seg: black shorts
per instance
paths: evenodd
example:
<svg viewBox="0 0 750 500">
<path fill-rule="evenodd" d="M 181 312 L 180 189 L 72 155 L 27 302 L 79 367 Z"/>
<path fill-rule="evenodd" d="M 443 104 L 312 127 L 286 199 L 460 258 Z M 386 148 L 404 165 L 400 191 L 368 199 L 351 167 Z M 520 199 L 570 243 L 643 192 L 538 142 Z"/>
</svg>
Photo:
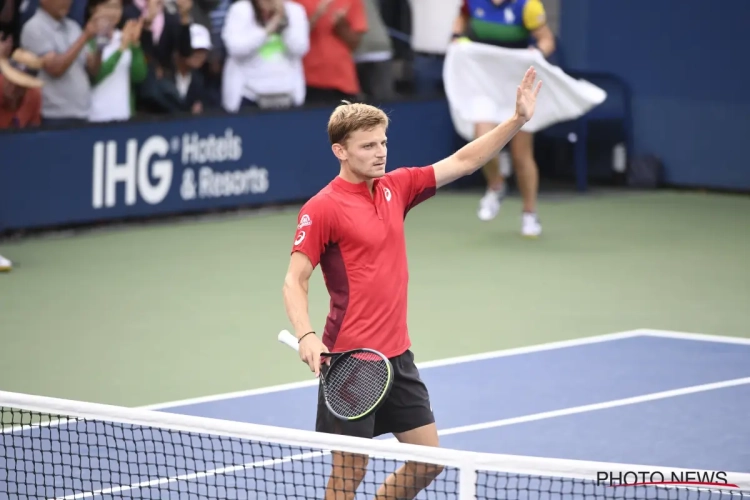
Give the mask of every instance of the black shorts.
<svg viewBox="0 0 750 500">
<path fill-rule="evenodd" d="M 435 422 L 427 389 L 421 379 L 411 351 L 408 350 L 402 354 L 390 359 L 394 370 L 394 378 L 391 390 L 387 398 L 376 412 L 362 420 L 351 422 L 341 420 L 332 415 L 326 406 L 321 385 L 318 388 L 318 400 L 316 424 L 316 431 L 328 433 L 370 438 L 384 434 L 405 432 Z"/>
</svg>

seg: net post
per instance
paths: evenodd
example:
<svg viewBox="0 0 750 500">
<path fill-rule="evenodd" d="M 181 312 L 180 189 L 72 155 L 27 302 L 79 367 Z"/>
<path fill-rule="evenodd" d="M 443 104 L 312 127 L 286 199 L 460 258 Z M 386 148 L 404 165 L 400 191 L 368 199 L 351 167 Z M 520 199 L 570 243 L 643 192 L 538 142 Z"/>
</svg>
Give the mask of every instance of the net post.
<svg viewBox="0 0 750 500">
<path fill-rule="evenodd" d="M 477 500 L 476 491 L 477 479 L 478 477 L 476 464 L 472 462 L 462 463 L 459 469 L 459 485 L 458 489 L 459 491 L 458 500 Z"/>
</svg>

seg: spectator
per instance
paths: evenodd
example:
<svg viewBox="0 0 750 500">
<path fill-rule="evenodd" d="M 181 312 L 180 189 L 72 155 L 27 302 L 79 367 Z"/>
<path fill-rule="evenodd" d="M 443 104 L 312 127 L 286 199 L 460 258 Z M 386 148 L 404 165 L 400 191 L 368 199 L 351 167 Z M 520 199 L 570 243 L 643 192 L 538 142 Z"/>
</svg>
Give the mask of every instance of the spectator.
<svg viewBox="0 0 750 500">
<path fill-rule="evenodd" d="M 212 49 L 209 54 L 205 71 L 207 91 L 211 97 L 212 102 L 221 103 L 221 92 L 223 67 L 226 56 L 226 52 L 221 35 L 224 26 L 227 13 L 231 4 L 231 0 L 219 0 L 218 5 L 210 12 Z"/>
<path fill-rule="evenodd" d="M 162 0 L 148 0 L 144 14 L 145 19 L 142 40 L 143 48 L 151 62 L 155 62 L 160 72 L 174 70 L 174 54 L 176 50 L 185 57 L 189 57 L 192 51 L 190 27 L 192 23 L 191 13 L 192 5 L 192 0 L 176 0 L 177 13 L 165 12 Z M 136 0 L 137 4 L 145 0 Z"/>
<path fill-rule="evenodd" d="M 302 58 L 309 50 L 309 25 L 304 9 L 298 2 L 287 0 L 239 0 L 229 8 L 222 35 L 227 54 L 224 68 L 222 98 L 224 108 L 230 112 L 237 112 L 241 107 L 282 108 L 302 105 L 305 100 L 305 83 Z"/>
<path fill-rule="evenodd" d="M 127 7 L 124 14 L 125 19 L 144 18 L 141 36 L 141 46 L 148 64 L 147 78 L 136 88 L 138 106 L 145 111 L 155 113 L 176 112 L 181 110 L 181 100 L 168 76 L 174 74 L 175 66 L 175 51 L 187 58 L 192 53 L 190 28 L 191 20 L 192 0 L 175 0 L 177 13 L 173 14 L 165 10 L 163 0 L 133 0 L 133 4 Z"/>
<path fill-rule="evenodd" d="M 305 78 L 307 85 L 307 102 L 338 102 L 343 99 L 354 101 L 361 92 L 353 58 L 353 54 L 360 42 L 361 36 L 369 30 L 362 0 L 298 0 L 306 9 L 310 25 L 310 49 L 303 61 Z"/>
<path fill-rule="evenodd" d="M 453 24 L 457 14 L 462 4 L 462 0 L 445 0 L 437 2 L 433 0 L 409 0 L 411 11 L 412 26 L 411 47 L 414 53 L 413 64 L 415 87 L 419 94 L 431 94 L 441 91 L 443 83 L 442 79 L 444 58 L 451 39 Z"/>
<path fill-rule="evenodd" d="M 143 19 L 127 21 L 122 30 L 116 28 L 122 19 L 123 9 L 122 0 L 90 0 L 87 18 L 100 11 L 104 24 L 96 39 L 89 42 L 93 50 L 101 50 L 103 61 L 99 71 L 93 79 L 92 97 L 89 120 L 93 122 L 126 121 L 130 119 L 133 111 L 133 84 L 141 83 L 147 76 L 147 63 L 140 45 Z"/>
<path fill-rule="evenodd" d="M 364 95 L 375 100 L 388 100 L 393 98 L 395 81 L 392 65 L 393 50 L 391 40 L 381 17 L 378 0 L 363 0 L 366 10 L 367 23 L 369 28 L 362 38 L 355 52 L 355 58 L 358 78 Z"/>
<path fill-rule="evenodd" d="M 91 18 L 82 30 L 76 22 L 66 17 L 71 5 L 71 0 L 40 0 L 40 7 L 23 27 L 21 37 L 21 46 L 42 58 L 43 64 L 40 77 L 45 83 L 42 95 L 42 125 L 78 124 L 87 122 L 89 113 L 91 94 L 90 78 L 98 73 L 101 62 L 101 50 L 91 51 L 86 43 L 95 37 L 99 28 L 100 20 L 98 15 Z"/>
<path fill-rule="evenodd" d="M 44 84 L 37 76 L 42 64 L 42 60 L 30 52 L 17 48 L 10 59 L 0 59 L 0 129 L 17 128 L 23 128 L 41 125 L 41 113 L 42 101 L 41 88 Z"/>
<path fill-rule="evenodd" d="M 207 97 L 207 91 L 203 75 L 200 70 L 204 65 L 212 46 L 210 32 L 206 27 L 200 24 L 194 24 L 190 26 L 191 36 L 192 53 L 188 59 L 176 52 L 175 57 L 175 65 L 176 69 L 173 78 L 174 83 L 183 105 L 183 110 L 196 114 L 202 114 Z"/>
</svg>

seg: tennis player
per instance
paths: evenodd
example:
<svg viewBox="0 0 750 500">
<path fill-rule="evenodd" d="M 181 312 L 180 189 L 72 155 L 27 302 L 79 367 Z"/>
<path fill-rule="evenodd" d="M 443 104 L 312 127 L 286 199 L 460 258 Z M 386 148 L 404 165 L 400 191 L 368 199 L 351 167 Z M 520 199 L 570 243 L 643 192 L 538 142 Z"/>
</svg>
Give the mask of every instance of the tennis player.
<svg viewBox="0 0 750 500">
<path fill-rule="evenodd" d="M 438 447 L 438 434 L 428 392 L 415 365 L 407 325 L 407 294 L 408 272 L 403 221 L 408 211 L 435 194 L 436 189 L 479 169 L 498 153 L 533 115 L 541 81 L 534 85 L 536 73 L 532 66 L 526 73 L 517 89 L 515 113 L 504 122 L 446 158 L 429 166 L 398 168 L 386 174 L 388 116 L 380 109 L 364 104 L 343 104 L 334 109 L 328 123 L 328 133 L 333 153 L 340 163 L 340 172 L 330 183 L 308 201 L 300 210 L 283 292 L 286 310 L 299 344 L 300 357 L 317 377 L 320 373 L 321 353 L 367 348 L 379 351 L 391 360 L 394 370 L 394 382 L 388 398 L 374 415 L 355 422 L 341 421 L 330 414 L 319 389 L 316 424 L 316 431 L 370 438 L 391 432 L 400 442 Z M 441 466 L 420 463 L 406 463 L 385 480 L 375 498 L 412 499 L 441 473 Z M 327 484 L 326 499 L 351 499 L 365 475 L 368 457 L 334 452 L 332 472 Z M 319 264 L 330 296 L 330 309 L 321 339 L 313 329 L 308 312 L 309 278 Z"/>
</svg>

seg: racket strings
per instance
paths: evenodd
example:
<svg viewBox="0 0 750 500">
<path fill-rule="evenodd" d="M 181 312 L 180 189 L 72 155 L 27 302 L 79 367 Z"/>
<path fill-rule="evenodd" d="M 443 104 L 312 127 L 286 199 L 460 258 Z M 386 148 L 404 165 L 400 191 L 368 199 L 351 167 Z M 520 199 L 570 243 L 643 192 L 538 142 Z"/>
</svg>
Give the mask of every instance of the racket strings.
<svg viewBox="0 0 750 500">
<path fill-rule="evenodd" d="M 389 379 L 389 369 L 387 360 L 374 353 L 366 352 L 357 352 L 338 360 L 331 368 L 326 377 L 325 391 L 328 402 L 334 412 L 346 418 L 352 418 L 357 417 L 367 412 L 379 402 L 387 387 Z"/>
</svg>

